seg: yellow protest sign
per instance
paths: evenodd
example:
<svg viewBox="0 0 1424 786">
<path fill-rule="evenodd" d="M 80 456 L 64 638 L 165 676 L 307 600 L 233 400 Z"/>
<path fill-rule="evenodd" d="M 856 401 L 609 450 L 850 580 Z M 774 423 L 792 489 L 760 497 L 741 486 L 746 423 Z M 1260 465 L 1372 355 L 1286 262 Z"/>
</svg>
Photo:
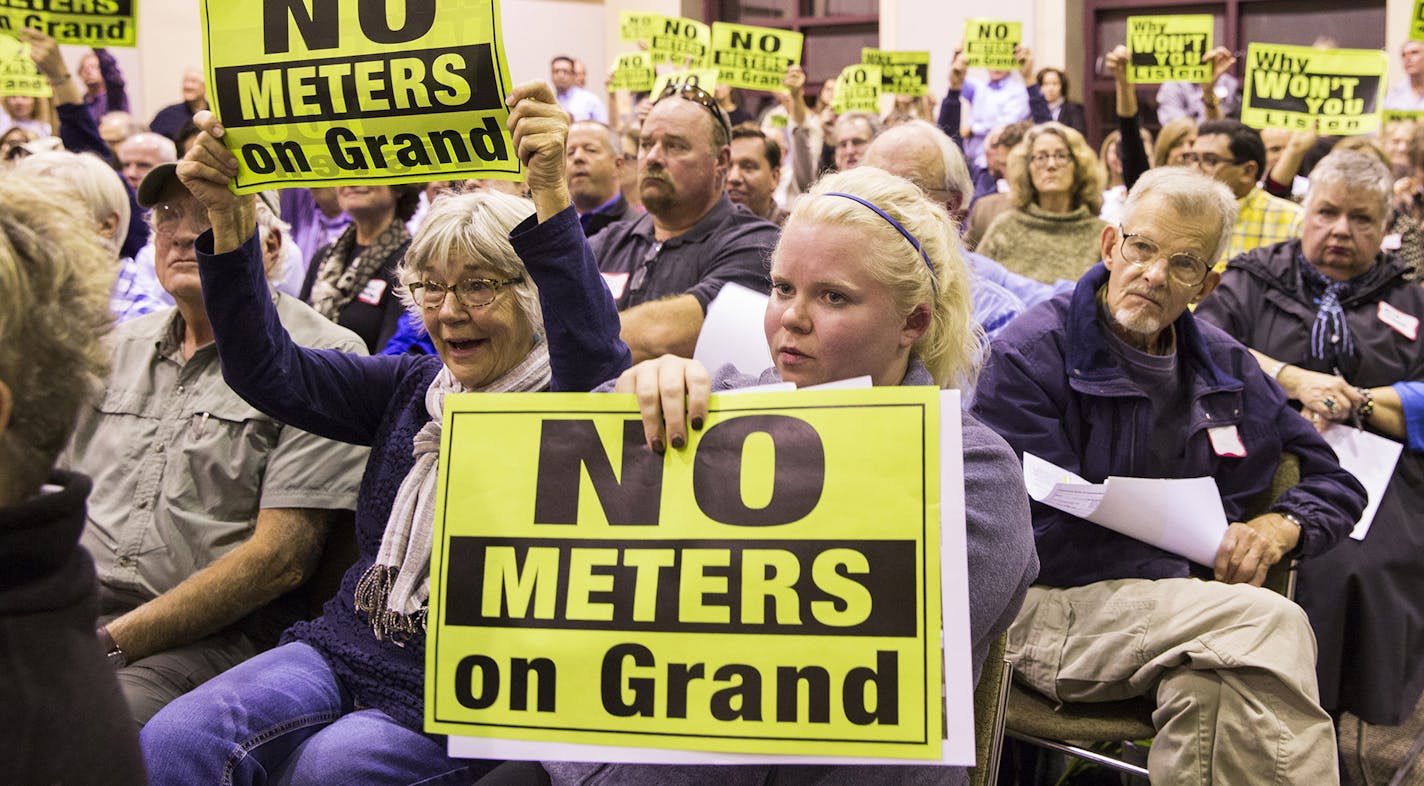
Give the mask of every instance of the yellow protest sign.
<svg viewBox="0 0 1424 786">
<path fill-rule="evenodd" d="M 710 65 L 719 69 L 718 83 L 734 87 L 771 91 L 781 89 L 788 67 L 800 63 L 803 43 L 803 33 L 754 26 L 715 22 L 711 29 L 713 61 Z"/>
<path fill-rule="evenodd" d="M 1417 122 L 1424 118 L 1424 111 L 1418 110 L 1392 110 L 1386 109 L 1381 111 L 1381 120 L 1382 124 L 1387 124 L 1395 122 Z"/>
<path fill-rule="evenodd" d="M 1354 135 L 1372 133 L 1380 126 L 1379 106 L 1384 76 L 1388 67 L 1388 57 L 1382 50 L 1323 50 L 1307 47 L 1252 43 L 1248 48 L 1241 120 L 1254 128 L 1275 127 L 1304 130 L 1316 121 L 1321 135 Z"/>
<path fill-rule="evenodd" d="M 882 79 L 879 65 L 854 64 L 844 68 L 838 76 L 832 101 L 833 107 L 838 114 L 854 111 L 864 111 L 878 114 Z"/>
<path fill-rule="evenodd" d="M 970 67 L 980 67 L 996 70 L 1014 70 L 1017 66 L 1013 52 L 1022 40 L 1022 23 L 987 19 L 970 19 L 965 22 L 964 51 Z"/>
<path fill-rule="evenodd" d="M 714 69 L 691 69 L 687 70 L 666 72 L 658 75 L 653 85 L 651 96 L 655 102 L 670 84 L 679 86 L 685 84 L 699 87 L 711 95 L 717 82 L 718 71 Z"/>
<path fill-rule="evenodd" d="M 1214 20 L 1212 14 L 1171 16 L 1136 16 L 1127 18 L 1127 36 L 1130 59 L 1128 70 L 1128 82 L 1138 84 L 1160 83 L 1174 81 L 1205 83 L 1211 80 L 1212 66 L 1203 59 L 1213 46 Z"/>
<path fill-rule="evenodd" d="M 382 2 L 341 3 L 329 0 L 307 4 L 293 0 L 203 0 L 202 19 L 209 92 L 226 132 L 224 142 L 238 157 L 237 193 L 294 186 L 369 183 L 385 184 L 471 178 L 520 179 L 521 169 L 506 127 L 508 113 L 504 102 L 510 86 L 496 0 L 443 0 L 439 3 L 409 2 L 399 14 Z"/>
<path fill-rule="evenodd" d="M 882 92 L 901 95 L 918 96 L 925 95 L 928 91 L 929 51 L 892 51 L 869 48 L 862 48 L 862 64 L 880 66 L 882 79 L 881 86 Z"/>
<path fill-rule="evenodd" d="M 136 47 L 137 29 L 137 0 L 0 0 L 0 31 L 15 34 L 22 28 L 28 27 L 42 31 L 55 39 L 58 43 L 98 47 Z"/>
<path fill-rule="evenodd" d="M 651 91 L 657 75 L 650 55 L 645 52 L 633 52 L 619 55 L 609 81 L 608 90 L 638 91 Z"/>
<path fill-rule="evenodd" d="M 620 32 L 620 41 L 626 43 L 650 42 L 652 36 L 661 30 L 666 17 L 660 14 L 629 11 L 621 11 L 619 16 Z"/>
<path fill-rule="evenodd" d="M 45 77 L 39 73 L 35 63 L 30 54 L 28 45 L 16 38 L 0 35 L 0 96 L 52 97 L 52 89 Z"/>
<path fill-rule="evenodd" d="M 711 30 L 708 25 L 690 19 L 663 17 L 660 28 L 656 29 L 649 40 L 650 48 L 656 62 L 672 62 L 676 67 L 693 69 L 710 67 Z"/>
<path fill-rule="evenodd" d="M 1410 34 L 1410 38 L 1416 40 L 1424 40 L 1424 0 L 1416 0 L 1415 2 L 1411 19 Z"/>
<path fill-rule="evenodd" d="M 469 394 L 446 397 L 427 644 L 426 731 L 515 740 L 781 755 L 941 758 L 942 716 L 940 629 L 940 390 L 904 387 L 714 397 L 705 429 L 691 433 L 689 447 L 658 456 L 646 448 L 634 397 L 584 394 Z"/>
</svg>

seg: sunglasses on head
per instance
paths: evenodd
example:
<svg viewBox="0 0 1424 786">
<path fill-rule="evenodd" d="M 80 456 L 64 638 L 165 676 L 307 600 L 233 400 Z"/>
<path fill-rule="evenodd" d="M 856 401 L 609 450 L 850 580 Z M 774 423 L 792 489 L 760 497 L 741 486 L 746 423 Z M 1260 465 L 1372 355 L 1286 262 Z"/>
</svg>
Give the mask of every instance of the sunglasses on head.
<svg viewBox="0 0 1424 786">
<path fill-rule="evenodd" d="M 717 121 L 723 132 L 723 140 L 729 141 L 731 137 L 731 128 L 730 121 L 725 113 L 718 105 L 713 95 L 703 89 L 695 82 L 690 81 L 682 83 L 669 83 L 664 89 L 654 104 L 671 96 L 676 96 L 698 104 L 707 109 Z"/>
</svg>

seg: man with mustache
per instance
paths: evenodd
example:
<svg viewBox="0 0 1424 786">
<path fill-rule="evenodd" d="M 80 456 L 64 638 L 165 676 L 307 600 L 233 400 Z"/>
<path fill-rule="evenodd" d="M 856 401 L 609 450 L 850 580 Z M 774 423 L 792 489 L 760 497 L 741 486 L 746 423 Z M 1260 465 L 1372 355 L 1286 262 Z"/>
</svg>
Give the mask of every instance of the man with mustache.
<svg viewBox="0 0 1424 786">
<path fill-rule="evenodd" d="M 724 190 L 731 157 L 729 120 L 710 94 L 695 85 L 668 86 L 641 126 L 638 157 L 639 191 L 646 214 L 632 221 L 617 222 L 590 239 L 593 250 L 621 314 L 622 338 L 632 351 L 634 363 L 668 353 L 691 357 L 704 319 L 706 307 L 725 283 L 732 281 L 762 293 L 770 290 L 767 258 L 778 237 L 778 227 L 730 201 Z"/>
<path fill-rule="evenodd" d="M 1083 275 L 1074 290 L 1031 308 L 996 336 L 970 410 L 1022 453 L 1032 453 L 1097 484 L 1112 476 L 1175 478 L 1212 477 L 1229 523 L 1211 565 L 1204 565 L 1045 505 L 1034 503 L 1032 513 L 1041 571 L 1008 635 L 1008 653 L 1022 682 L 1055 701 L 1085 702 L 1151 696 L 1157 733 L 1147 760 L 1154 783 L 1337 783 L 1336 747 L 1331 719 L 1318 702 L 1313 633 L 1303 611 L 1291 601 L 1261 587 L 1269 567 L 1284 558 L 1320 556 L 1349 533 L 1365 502 L 1364 490 L 1311 426 L 1289 404 L 1246 347 L 1187 311 L 1221 281 L 1211 267 L 1231 233 L 1237 203 L 1225 186 L 1186 168 L 1165 167 L 1144 174 L 1125 203 L 1122 224 L 1102 230 L 1102 262 Z M 1256 495 L 1269 488 L 1283 451 L 1299 457 L 1300 481 L 1271 504 L 1270 512 L 1245 520 Z"/>
</svg>

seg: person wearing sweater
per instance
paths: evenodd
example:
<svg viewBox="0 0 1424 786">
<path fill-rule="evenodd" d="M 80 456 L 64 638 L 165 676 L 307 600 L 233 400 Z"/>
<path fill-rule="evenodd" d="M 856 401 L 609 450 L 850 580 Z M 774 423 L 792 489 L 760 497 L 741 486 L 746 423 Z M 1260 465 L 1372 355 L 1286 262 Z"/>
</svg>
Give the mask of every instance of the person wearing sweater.
<svg viewBox="0 0 1424 786">
<path fill-rule="evenodd" d="M 1007 172 L 1014 208 L 1000 215 L 990 226 L 975 251 L 1003 264 L 1007 269 L 1046 283 L 1060 279 L 1075 280 L 1100 258 L 1100 236 L 1106 223 L 1098 218 L 1102 203 L 1102 177 L 1097 158 L 1078 132 L 1057 122 L 1035 125 L 1009 155 Z"/>
</svg>

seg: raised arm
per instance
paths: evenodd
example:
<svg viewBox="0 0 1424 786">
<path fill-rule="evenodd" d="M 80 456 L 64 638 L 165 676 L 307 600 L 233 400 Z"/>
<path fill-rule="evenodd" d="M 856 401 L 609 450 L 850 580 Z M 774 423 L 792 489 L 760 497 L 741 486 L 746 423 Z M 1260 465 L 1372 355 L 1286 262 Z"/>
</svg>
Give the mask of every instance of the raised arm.
<svg viewBox="0 0 1424 786">
<path fill-rule="evenodd" d="M 1119 155 L 1123 164 L 1123 175 L 1126 186 L 1131 189 L 1137 181 L 1150 167 L 1145 145 L 1142 141 L 1138 117 L 1139 108 L 1135 88 L 1128 82 L 1127 73 L 1129 55 L 1125 46 L 1119 45 L 1105 56 L 1105 64 L 1113 74 L 1115 83 L 1115 109 L 1119 122 L 1120 138 L 1118 144 Z"/>
</svg>

